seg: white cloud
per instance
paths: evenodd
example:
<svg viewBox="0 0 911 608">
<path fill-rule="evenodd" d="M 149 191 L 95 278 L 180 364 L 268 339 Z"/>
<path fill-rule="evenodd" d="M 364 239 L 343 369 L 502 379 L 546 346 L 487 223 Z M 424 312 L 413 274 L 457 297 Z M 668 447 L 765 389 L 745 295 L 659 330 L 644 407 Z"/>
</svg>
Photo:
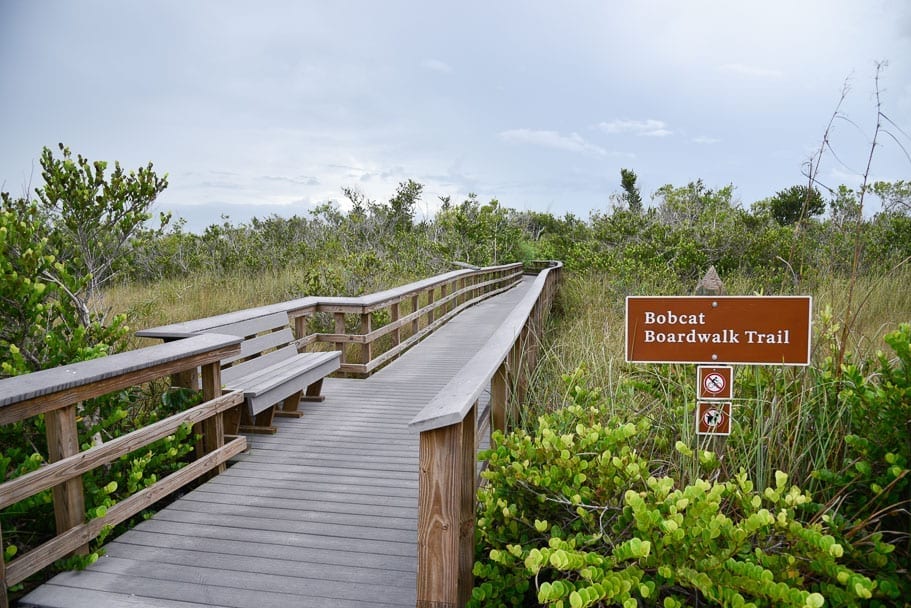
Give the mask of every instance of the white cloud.
<svg viewBox="0 0 911 608">
<path fill-rule="evenodd" d="M 564 135 L 556 131 L 523 129 L 516 129 L 499 132 L 499 137 L 504 141 L 512 143 L 538 145 L 567 151 L 591 153 L 604 156 L 607 152 L 602 148 L 586 141 L 576 133 Z"/>
<path fill-rule="evenodd" d="M 628 120 L 615 120 L 608 122 L 600 122 L 597 127 L 607 134 L 631 133 L 638 136 L 661 137 L 665 137 L 673 134 L 673 131 L 669 130 L 666 123 L 659 120 L 649 119 L 644 121 Z"/>
<path fill-rule="evenodd" d="M 422 60 L 420 64 L 422 68 L 440 73 L 448 74 L 453 72 L 452 66 L 440 60 L 432 58 L 428 58 L 423 60 Z"/>
<path fill-rule="evenodd" d="M 724 72 L 735 74 L 741 76 L 759 78 L 780 78 L 784 74 L 779 70 L 767 68 L 761 66 L 749 65 L 737 63 L 723 64 L 719 69 Z"/>
<path fill-rule="evenodd" d="M 692 139 L 693 142 L 699 144 L 713 144 L 720 143 L 722 139 L 705 136 L 697 136 Z"/>
<path fill-rule="evenodd" d="M 841 169 L 836 167 L 829 170 L 827 174 L 833 184 L 844 184 L 853 187 L 858 187 L 862 182 L 862 175 L 843 169 Z"/>
</svg>

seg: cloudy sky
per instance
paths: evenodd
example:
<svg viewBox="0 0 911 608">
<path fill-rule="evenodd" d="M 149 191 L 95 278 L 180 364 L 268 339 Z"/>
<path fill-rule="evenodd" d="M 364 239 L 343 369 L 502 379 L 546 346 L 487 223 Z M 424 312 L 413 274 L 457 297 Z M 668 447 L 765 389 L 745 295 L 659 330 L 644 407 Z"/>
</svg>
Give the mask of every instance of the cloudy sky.
<svg viewBox="0 0 911 608">
<path fill-rule="evenodd" d="M 411 178 L 425 184 L 424 212 L 434 212 L 439 196 L 496 198 L 509 207 L 588 216 L 590 209 L 608 209 L 623 167 L 636 170 L 645 199 L 663 184 L 683 185 L 700 177 L 710 188 L 733 184 L 744 206 L 804 180 L 800 168 L 817 148 L 846 82 L 850 90 L 830 139 L 834 153 L 824 158 L 819 177 L 828 185 L 855 184 L 865 165 L 876 117 L 872 84 L 877 60 L 889 61 L 880 78 L 883 111 L 893 122 L 874 158 L 874 178 L 888 180 L 911 179 L 911 10 L 909 0 L 730 0 L 376 1 L 0 0 L 0 189 L 18 195 L 39 184 L 38 158 L 42 147 L 64 142 L 76 153 L 134 168 L 151 161 L 171 182 L 157 205 L 187 218 L 196 230 L 226 215 L 236 222 L 273 213 L 301 215 L 317 203 L 343 200 L 341 187 L 356 187 L 373 200 L 387 200 L 399 182 Z"/>
</svg>

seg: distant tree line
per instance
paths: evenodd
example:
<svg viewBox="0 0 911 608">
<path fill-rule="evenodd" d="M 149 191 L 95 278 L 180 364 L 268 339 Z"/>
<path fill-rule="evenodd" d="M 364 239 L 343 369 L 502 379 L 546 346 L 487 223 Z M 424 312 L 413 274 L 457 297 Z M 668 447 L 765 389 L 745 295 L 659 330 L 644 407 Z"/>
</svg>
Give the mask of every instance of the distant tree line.
<svg viewBox="0 0 911 608">
<path fill-rule="evenodd" d="M 736 199 L 733 185 L 710 189 L 699 179 L 684 186 L 664 185 L 652 194 L 649 206 L 643 203 L 633 170 L 621 170 L 622 192 L 607 209 L 593 211 L 586 217 L 514 210 L 495 199 L 483 203 L 473 192 L 460 202 L 442 196 L 440 208 L 432 218 L 416 219 L 415 208 L 423 193 L 423 185 L 412 180 L 402 182 L 388 202 L 376 202 L 355 189 L 343 190 L 352 207 L 347 213 L 331 202 L 290 218 L 275 216 L 234 225 L 227 218 L 197 234 L 186 232 L 181 222 L 136 243 L 123 276 L 124 280 L 149 281 L 192 273 L 275 272 L 291 264 L 305 265 L 328 275 L 312 287 L 330 291 L 324 295 L 362 292 L 373 287 L 363 274 L 424 276 L 450 268 L 453 261 L 484 265 L 543 258 L 562 259 L 570 271 L 601 271 L 632 279 L 639 273 L 656 274 L 689 286 L 711 264 L 722 273 L 746 274 L 769 288 L 779 288 L 784 277 L 788 283 L 814 281 L 822 276 L 849 272 L 858 233 L 864 253 L 860 272 L 882 273 L 911 257 L 911 182 L 876 182 L 867 194 L 866 205 L 879 201 L 875 213 L 860 208 L 860 193 L 843 185 L 826 197 L 816 189 L 796 184 L 746 208 Z M 345 280 L 353 273 L 362 279 Z"/>
</svg>

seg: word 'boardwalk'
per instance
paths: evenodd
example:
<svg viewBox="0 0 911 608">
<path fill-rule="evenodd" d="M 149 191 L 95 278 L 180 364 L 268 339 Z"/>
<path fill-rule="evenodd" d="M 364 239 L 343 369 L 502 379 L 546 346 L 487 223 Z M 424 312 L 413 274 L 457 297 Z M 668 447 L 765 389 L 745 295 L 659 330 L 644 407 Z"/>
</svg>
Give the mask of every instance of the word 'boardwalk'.
<svg viewBox="0 0 911 608">
<path fill-rule="evenodd" d="M 365 379 L 327 379 L 323 386 L 324 402 L 300 404 L 303 417 L 278 419 L 276 435 L 248 437 L 249 448 L 224 472 L 180 498 L 148 520 L 106 545 L 106 555 L 84 571 L 62 573 L 21 600 L 23 606 L 81 608 L 104 606 L 184 608 L 207 606 L 256 607 L 413 607 L 417 604 L 419 434 L 408 425 L 495 334 L 533 285 L 533 278 L 525 277 L 518 286 L 467 309 L 382 370 Z M 490 415 L 484 398 L 479 402 L 478 417 Z M 489 436 L 489 428 L 479 421 L 478 437 Z"/>
</svg>

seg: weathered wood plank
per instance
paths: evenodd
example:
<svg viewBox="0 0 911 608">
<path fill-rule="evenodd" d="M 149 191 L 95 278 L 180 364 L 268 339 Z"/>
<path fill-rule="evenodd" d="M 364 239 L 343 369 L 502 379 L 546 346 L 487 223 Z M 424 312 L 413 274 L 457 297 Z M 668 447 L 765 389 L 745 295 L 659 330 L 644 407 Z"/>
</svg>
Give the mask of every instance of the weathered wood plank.
<svg viewBox="0 0 911 608">
<path fill-rule="evenodd" d="M 181 370 L 217 361 L 239 350 L 240 338 L 216 334 L 196 337 L 181 341 L 163 344 L 15 377 L 0 379 L 0 424 L 7 424 L 72 404 L 97 395 L 112 392 L 147 382 Z"/>
<path fill-rule="evenodd" d="M 279 590 L 251 590 L 235 585 L 222 585 L 204 580 L 197 580 L 192 582 L 164 580 L 99 572 L 94 572 L 90 578 L 81 573 L 70 572 L 58 576 L 59 580 L 53 585 L 59 588 L 55 603 L 42 602 L 39 606 L 59 606 L 68 608 L 70 601 L 80 593 L 79 588 L 87 588 L 91 590 L 110 592 L 118 596 L 126 595 L 148 597 L 152 602 L 181 601 L 207 605 L 237 608 L 252 606 L 259 608 L 286 608 L 293 605 L 297 608 L 324 608 L 331 603 L 334 608 L 388 608 L 397 604 L 389 602 L 330 598 L 307 593 L 301 594 L 285 593 Z M 30 595 L 27 605 L 36 605 Z M 94 606 L 110 606 L 111 604 L 103 602 Z M 376 597 L 375 592 L 368 597 Z M 34 597 L 41 597 L 37 592 Z"/>
<path fill-rule="evenodd" d="M 241 344 L 241 350 L 237 355 L 223 359 L 221 364 L 225 366 L 238 360 L 242 359 L 294 343 L 294 337 L 290 327 L 285 327 L 284 329 L 260 335 L 253 338 L 246 339 Z"/>
<path fill-rule="evenodd" d="M 358 581 L 345 581 L 343 585 L 337 580 L 314 577 L 307 572 L 284 569 L 271 572 L 250 572 L 242 567 L 242 561 L 230 570 L 199 565 L 191 566 L 157 562 L 154 572 L 149 572 L 141 562 L 127 558 L 114 557 L 99 561 L 96 571 L 110 574 L 136 577 L 138 581 L 153 585 L 160 583 L 186 583 L 212 587 L 238 588 L 248 592 L 270 592 L 279 591 L 285 595 L 330 598 L 337 600 L 363 601 L 374 597 L 376 586 Z M 403 576 L 392 582 L 400 584 L 384 585 L 384 602 L 393 604 L 407 600 L 413 591 L 400 583 L 408 581 Z"/>
<path fill-rule="evenodd" d="M 297 355 L 297 349 L 293 346 L 287 346 L 284 348 L 273 351 L 256 358 L 225 368 L 222 375 L 226 383 L 230 384 L 243 385 L 253 380 L 262 378 L 262 371 L 274 365 L 279 364 Z"/>
<path fill-rule="evenodd" d="M 300 545 L 291 545 L 283 547 L 280 556 L 276 555 L 275 545 L 258 539 L 238 540 L 230 538 L 205 538 L 204 552 L 200 550 L 200 541 L 190 536 L 167 534 L 157 531 L 150 532 L 137 528 L 124 534 L 111 544 L 123 545 L 131 551 L 133 546 L 152 547 L 196 552 L 197 558 L 218 559 L 220 555 L 241 556 L 245 557 L 279 559 L 306 567 L 311 563 L 316 562 L 330 565 L 377 569 L 398 572 L 406 572 L 415 575 L 415 555 L 395 555 L 365 552 L 358 554 L 340 552 L 331 547 L 319 547 Z"/>
<path fill-rule="evenodd" d="M 330 511 L 299 511 L 291 513 L 287 510 L 267 507 L 258 508 L 252 516 L 249 507 L 227 503 L 188 503 L 162 511 L 159 520 L 186 523 L 207 523 L 216 519 L 221 526 L 247 528 L 359 539 L 407 543 L 413 543 L 416 531 L 416 518 L 386 518 L 367 521 L 362 517 Z M 191 506 L 193 510 L 181 508 Z"/>
<path fill-rule="evenodd" d="M 128 594 L 66 586 L 61 579 L 60 584 L 49 584 L 45 585 L 29 595 L 29 601 L 23 600 L 19 602 L 20 608 L 96 608 L 116 606 L 118 608 L 206 608 L 212 604 L 144 597 L 138 597 Z"/>
<path fill-rule="evenodd" d="M 270 314 L 248 318 L 238 321 L 213 326 L 206 329 L 205 333 L 225 334 L 237 336 L 243 338 L 251 337 L 261 333 L 270 331 L 287 326 L 289 322 L 287 314 L 282 312 L 275 312 Z"/>
</svg>

